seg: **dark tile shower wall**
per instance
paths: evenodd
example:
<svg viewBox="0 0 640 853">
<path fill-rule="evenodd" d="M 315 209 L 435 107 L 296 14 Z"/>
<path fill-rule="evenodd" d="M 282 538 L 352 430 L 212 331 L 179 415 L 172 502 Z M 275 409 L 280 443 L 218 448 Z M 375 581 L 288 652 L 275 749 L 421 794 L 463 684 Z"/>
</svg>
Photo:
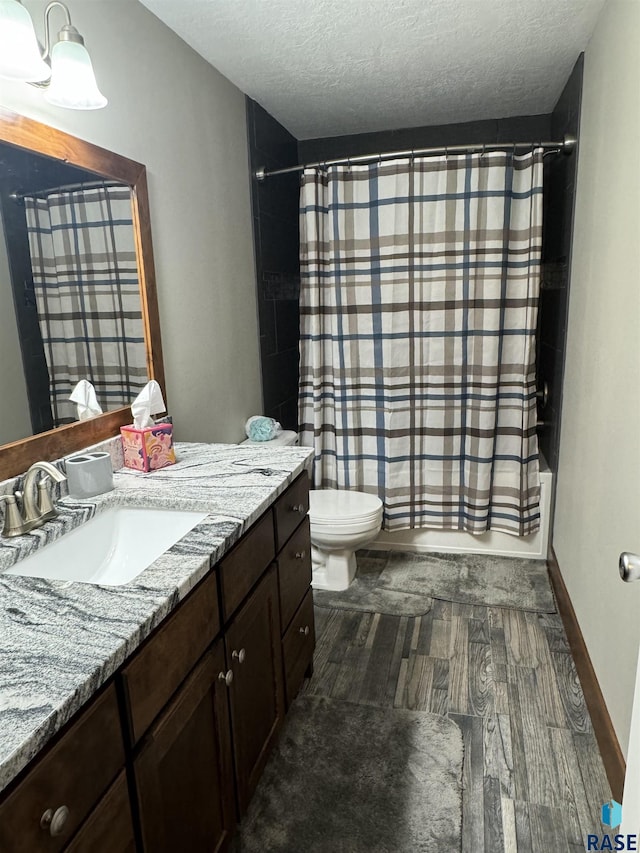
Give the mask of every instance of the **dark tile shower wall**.
<svg viewBox="0 0 640 853">
<path fill-rule="evenodd" d="M 0 193 L 0 206 L 5 234 L 0 227 L 0 238 L 6 241 L 16 317 L 25 380 L 27 389 L 29 410 L 33 435 L 54 428 L 50 394 L 50 379 L 38 317 L 24 205 L 12 199 L 10 190 L 4 189 Z"/>
<path fill-rule="evenodd" d="M 301 162 L 311 162 L 380 152 L 449 145 L 519 141 L 526 142 L 541 140 L 550 134 L 550 115 L 535 115 L 435 126 L 430 126 L 300 141 L 298 148 Z"/>
<path fill-rule="evenodd" d="M 577 150 L 570 156 L 556 156 L 547 158 L 543 244 L 543 266 L 538 325 L 538 388 L 546 381 L 549 391 L 548 403 L 543 409 L 539 402 L 539 418 L 544 424 L 538 431 L 540 447 L 552 470 L 557 473 L 560 436 L 560 425 L 568 312 L 569 278 L 578 154 Z M 567 132 L 578 137 L 583 73 L 583 54 L 578 59 L 566 85 L 551 115 L 551 131 L 553 138 L 562 138 Z"/>
<path fill-rule="evenodd" d="M 297 429 L 299 317 L 298 312 L 299 288 L 299 229 L 298 220 L 299 174 L 274 177 L 261 182 L 252 179 L 252 204 L 256 266 L 264 413 L 280 422 L 285 429 Z M 258 168 L 276 169 L 298 164 L 297 141 L 292 135 L 255 102 L 247 97 L 247 111 L 250 163 L 252 174 Z"/>
</svg>

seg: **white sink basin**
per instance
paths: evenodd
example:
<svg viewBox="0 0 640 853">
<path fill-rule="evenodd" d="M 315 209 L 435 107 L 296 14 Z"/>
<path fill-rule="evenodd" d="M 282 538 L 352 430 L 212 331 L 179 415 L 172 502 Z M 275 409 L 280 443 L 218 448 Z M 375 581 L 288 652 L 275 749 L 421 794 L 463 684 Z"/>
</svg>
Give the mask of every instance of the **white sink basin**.
<svg viewBox="0 0 640 853">
<path fill-rule="evenodd" d="M 122 585 L 131 581 L 201 521 L 207 517 L 207 513 L 140 507 L 114 507 L 103 512 L 9 568 L 5 574 L 108 585 Z"/>
</svg>

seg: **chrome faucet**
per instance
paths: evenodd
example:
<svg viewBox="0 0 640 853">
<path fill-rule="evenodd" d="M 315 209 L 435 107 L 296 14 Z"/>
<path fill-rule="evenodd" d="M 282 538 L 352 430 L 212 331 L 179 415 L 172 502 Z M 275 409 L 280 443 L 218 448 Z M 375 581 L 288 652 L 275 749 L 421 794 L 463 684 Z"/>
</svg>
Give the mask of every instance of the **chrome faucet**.
<svg viewBox="0 0 640 853">
<path fill-rule="evenodd" d="M 0 495 L 0 502 L 6 502 L 3 536 L 10 537 L 22 535 L 40 526 L 58 514 L 49 490 L 49 480 L 51 479 L 58 483 L 64 482 L 66 478 L 57 468 L 47 461 L 41 461 L 33 464 L 25 474 L 22 493 L 17 492 L 13 495 Z M 39 473 L 46 474 L 37 483 L 37 496 L 36 494 L 35 483 Z M 22 512 L 17 503 L 16 498 L 22 498 Z"/>
</svg>

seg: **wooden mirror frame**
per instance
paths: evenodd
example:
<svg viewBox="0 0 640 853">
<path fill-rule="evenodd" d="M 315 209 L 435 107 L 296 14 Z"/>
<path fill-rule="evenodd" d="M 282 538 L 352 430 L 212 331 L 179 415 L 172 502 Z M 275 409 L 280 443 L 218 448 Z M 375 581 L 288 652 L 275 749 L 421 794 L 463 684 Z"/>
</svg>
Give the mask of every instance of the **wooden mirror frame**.
<svg viewBox="0 0 640 853">
<path fill-rule="evenodd" d="M 149 379 L 156 379 L 165 391 L 164 371 L 150 222 L 150 214 L 145 166 L 63 132 L 0 107 L 0 141 L 18 147 L 80 167 L 125 184 L 131 188 L 134 232 L 145 342 L 147 367 Z M 130 407 L 123 407 L 87 420 L 67 425 L 4 445 L 0 446 L 0 481 L 24 473 L 34 461 L 56 459 L 118 434 L 119 427 L 131 422 Z"/>
</svg>

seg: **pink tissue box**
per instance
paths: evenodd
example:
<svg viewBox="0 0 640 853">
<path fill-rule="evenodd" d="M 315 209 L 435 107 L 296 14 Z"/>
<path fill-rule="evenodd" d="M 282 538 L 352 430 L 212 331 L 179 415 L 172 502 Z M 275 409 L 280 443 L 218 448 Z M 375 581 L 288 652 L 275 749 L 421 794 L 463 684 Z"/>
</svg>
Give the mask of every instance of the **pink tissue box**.
<svg viewBox="0 0 640 853">
<path fill-rule="evenodd" d="M 125 467 L 146 472 L 168 466 L 177 462 L 173 445 L 173 425 L 166 423 L 138 429 L 133 426 L 124 426 L 120 428 L 124 457 Z"/>
</svg>

